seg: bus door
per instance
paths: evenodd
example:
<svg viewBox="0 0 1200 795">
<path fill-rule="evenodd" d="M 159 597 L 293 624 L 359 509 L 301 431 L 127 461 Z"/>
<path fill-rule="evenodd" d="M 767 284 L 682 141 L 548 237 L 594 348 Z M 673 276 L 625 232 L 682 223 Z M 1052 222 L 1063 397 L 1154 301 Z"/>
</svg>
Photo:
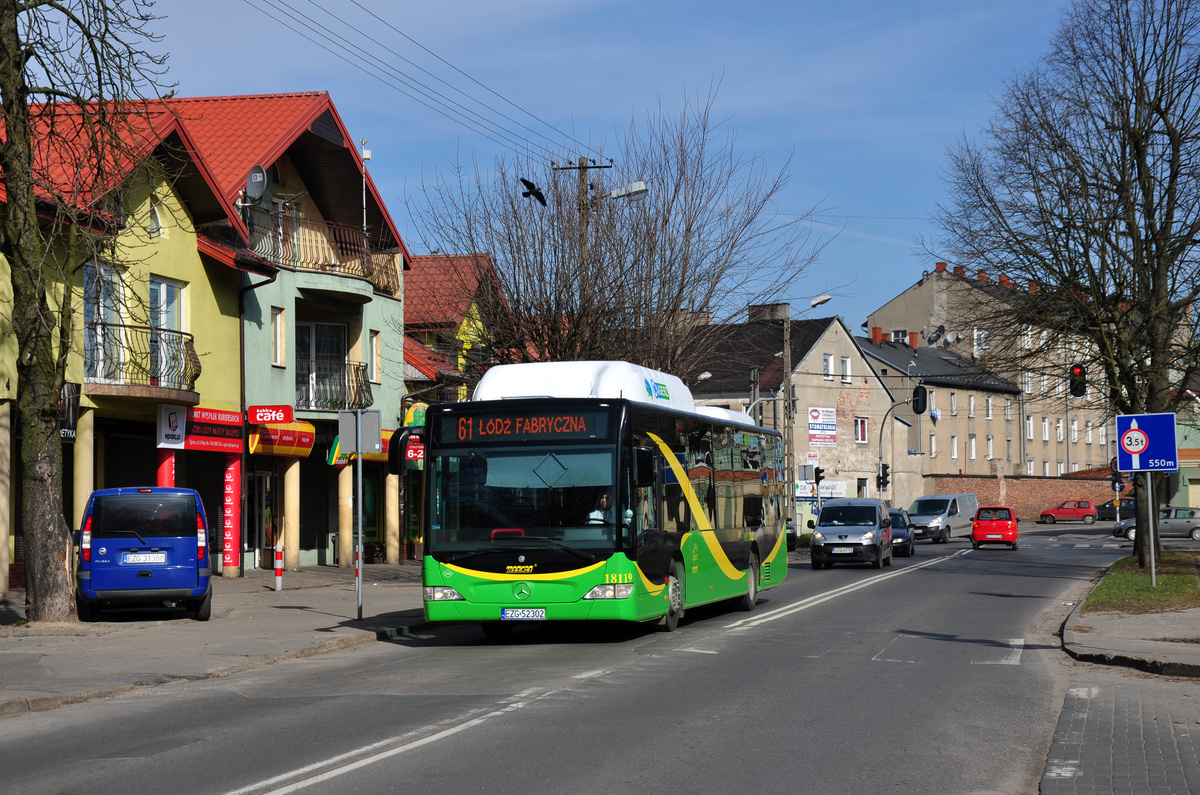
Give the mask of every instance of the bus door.
<svg viewBox="0 0 1200 795">
<path fill-rule="evenodd" d="M 662 480 L 662 468 L 660 459 L 649 447 L 635 449 L 636 466 L 631 486 L 633 513 L 632 527 L 637 564 L 645 577 L 654 584 L 663 584 L 668 574 L 673 548 L 663 530 L 661 486 Z"/>
</svg>

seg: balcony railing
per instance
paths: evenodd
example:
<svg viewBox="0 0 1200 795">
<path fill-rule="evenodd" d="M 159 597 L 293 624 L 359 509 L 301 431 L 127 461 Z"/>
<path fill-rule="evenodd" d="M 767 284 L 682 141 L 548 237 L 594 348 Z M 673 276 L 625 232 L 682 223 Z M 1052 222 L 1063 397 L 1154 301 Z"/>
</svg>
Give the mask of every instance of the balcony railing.
<svg viewBox="0 0 1200 795">
<path fill-rule="evenodd" d="M 200 361 L 195 351 L 192 335 L 175 330 L 145 326 L 105 323 L 84 323 L 84 354 L 85 380 L 89 382 L 122 386 L 146 386 L 188 391 L 194 391 L 195 383 L 201 371 Z"/>
<path fill-rule="evenodd" d="M 296 376 L 296 408 L 310 410 L 351 410 L 370 407 L 373 402 L 371 386 L 366 373 L 367 366 L 363 363 L 348 363 L 342 360 L 302 359 L 297 361 Z"/>
<path fill-rule="evenodd" d="M 273 212 L 261 207 L 252 206 L 245 209 L 250 235 L 250 249 L 261 256 L 283 266 L 358 276 L 368 279 L 377 290 L 394 296 L 400 291 L 399 257 L 395 253 L 373 249 L 361 228 L 345 226 L 299 217 L 287 212 Z"/>
</svg>

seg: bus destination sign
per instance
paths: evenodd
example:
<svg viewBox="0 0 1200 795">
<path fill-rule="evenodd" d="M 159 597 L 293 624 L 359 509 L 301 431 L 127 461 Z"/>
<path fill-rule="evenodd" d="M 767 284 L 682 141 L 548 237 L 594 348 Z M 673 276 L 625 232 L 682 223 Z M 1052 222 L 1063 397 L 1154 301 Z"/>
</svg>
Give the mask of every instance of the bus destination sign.
<svg viewBox="0 0 1200 795">
<path fill-rule="evenodd" d="M 465 414 L 443 418 L 440 436 L 443 444 L 461 444 L 534 440 L 579 439 L 607 437 L 607 412 L 566 410 L 522 413 L 496 412 Z"/>
</svg>

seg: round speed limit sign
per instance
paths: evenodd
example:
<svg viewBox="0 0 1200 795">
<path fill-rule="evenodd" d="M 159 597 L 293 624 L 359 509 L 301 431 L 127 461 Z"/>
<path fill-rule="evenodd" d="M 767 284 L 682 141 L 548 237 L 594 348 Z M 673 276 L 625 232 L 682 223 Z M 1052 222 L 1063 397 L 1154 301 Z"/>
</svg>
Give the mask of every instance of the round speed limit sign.
<svg viewBox="0 0 1200 795">
<path fill-rule="evenodd" d="M 1120 438 L 1120 443 L 1122 450 L 1131 455 L 1137 456 L 1147 448 L 1149 440 L 1147 434 L 1141 430 L 1134 428 L 1126 431 Z"/>
</svg>

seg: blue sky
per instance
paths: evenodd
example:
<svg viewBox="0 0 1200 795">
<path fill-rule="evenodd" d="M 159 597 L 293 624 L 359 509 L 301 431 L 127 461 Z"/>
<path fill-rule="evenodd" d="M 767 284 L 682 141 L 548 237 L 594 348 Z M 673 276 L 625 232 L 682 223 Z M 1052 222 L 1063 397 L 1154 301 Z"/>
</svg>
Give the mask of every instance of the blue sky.
<svg viewBox="0 0 1200 795">
<path fill-rule="evenodd" d="M 775 169 L 791 158 L 789 185 L 779 198 L 777 212 L 788 217 L 820 205 L 816 231 L 834 239 L 788 297 L 807 311 L 807 297 L 830 291 L 836 297 L 816 314 L 839 314 L 856 330 L 870 312 L 916 281 L 935 259 L 916 250 L 915 239 L 937 234 L 928 219 L 945 199 L 941 177 L 946 150 L 963 131 L 972 136 L 986 124 L 1006 78 L 1031 65 L 1047 48 L 1065 3 L 1025 0 L 997 3 L 867 0 L 857 3 L 606 0 L 578 3 L 565 0 L 443 0 L 438 3 L 335 0 L 336 20 L 311 0 L 159 0 L 161 49 L 169 52 L 169 76 L 182 96 L 328 90 L 354 138 L 366 137 L 374 158 L 369 167 L 403 235 L 415 243 L 401 197 L 423 178 L 474 156 L 487 165 L 504 147 L 457 121 L 447 119 L 282 25 L 287 7 L 306 18 L 304 25 L 318 40 L 331 40 L 315 23 L 336 31 L 375 64 L 385 60 L 428 85 L 437 85 L 420 67 L 547 135 L 543 142 L 558 146 L 562 138 L 505 103 L 509 102 L 585 143 L 612 142 L 634 114 L 681 108 L 684 94 L 706 93 L 714 79 L 721 82 L 714 113 L 735 129 L 739 149 L 760 154 Z M 461 72 L 487 86 L 489 95 Z"/>
</svg>

